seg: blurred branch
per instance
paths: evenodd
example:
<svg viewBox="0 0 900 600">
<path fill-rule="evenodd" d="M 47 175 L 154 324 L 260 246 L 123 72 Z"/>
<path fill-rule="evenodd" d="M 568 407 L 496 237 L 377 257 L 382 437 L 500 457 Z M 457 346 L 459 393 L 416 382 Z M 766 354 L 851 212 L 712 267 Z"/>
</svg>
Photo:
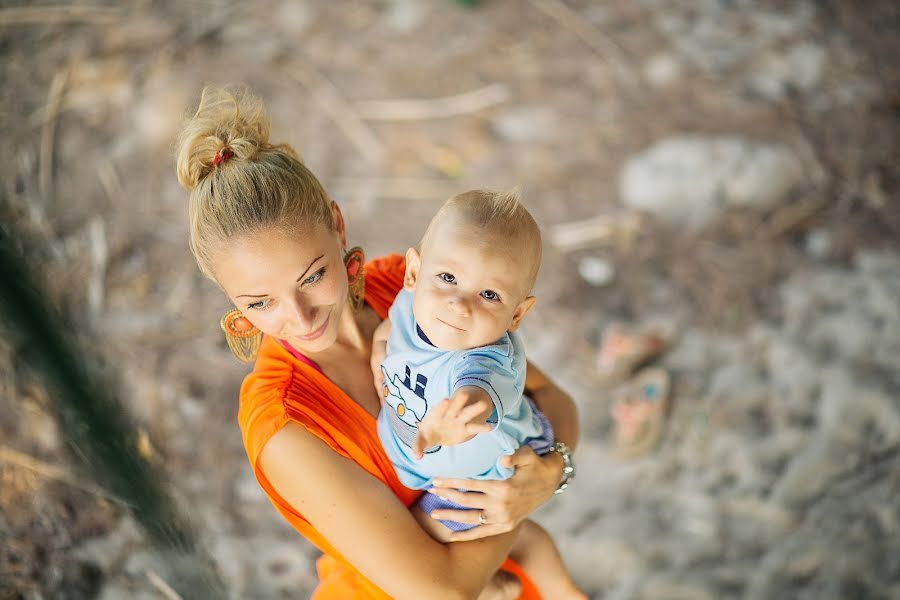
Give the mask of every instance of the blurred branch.
<svg viewBox="0 0 900 600">
<path fill-rule="evenodd" d="M 49 89 L 41 138 L 39 170 L 39 190 L 45 205 L 49 203 L 52 194 L 53 162 L 56 123 L 62 100 L 63 93 L 68 76 L 69 70 L 66 68 L 57 73 L 52 81 Z"/>
<path fill-rule="evenodd" d="M 611 38 L 585 20 L 576 12 L 559 0 L 529 0 L 533 6 L 573 33 L 613 67 L 613 76 L 625 92 L 635 93 L 639 91 L 641 76 L 639 71 L 629 65 L 623 48 Z"/>
<path fill-rule="evenodd" d="M 502 84 L 496 83 L 478 89 L 452 96 L 430 99 L 403 99 L 360 101 L 355 103 L 356 111 L 363 120 L 420 120 L 450 117 L 479 111 L 505 102 L 509 96 L 509 88 Z"/>
<path fill-rule="evenodd" d="M 71 486 L 118 503 L 122 501 L 99 487 L 82 482 L 68 474 L 65 470 L 0 444 L 0 462 L 5 462 L 28 470 L 48 479 L 59 481 Z"/>
<path fill-rule="evenodd" d="M 130 506 L 135 517 L 162 553 L 177 580 L 176 586 L 188 592 L 188 597 L 223 597 L 224 587 L 210 560 L 198 547 L 194 530 L 176 507 L 174 500 L 166 490 L 161 472 L 140 456 L 135 429 L 105 380 L 100 375 L 99 360 L 82 347 L 77 346 L 66 332 L 72 332 L 79 322 L 65 319 L 48 301 L 49 294 L 39 287 L 9 224 L 4 222 L 0 234 L 0 307 L 3 315 L 4 334 L 16 349 L 16 359 L 27 365 L 46 387 L 62 432 L 70 449 L 81 464 L 83 472 L 93 478 L 110 493 Z"/>
<path fill-rule="evenodd" d="M 379 165 L 385 153 L 385 148 L 372 129 L 363 122 L 352 106 L 344 99 L 331 81 L 311 66 L 296 60 L 287 68 L 288 75 L 307 89 L 318 103 L 321 109 L 333 119 L 338 126 L 368 162 L 374 165 Z"/>
<path fill-rule="evenodd" d="M 0 9 L 0 26 L 34 24 L 57 24 L 78 22 L 100 24 L 108 24 L 116 21 L 121 15 L 119 9 L 99 6 L 77 6 L 70 6 L 16 7 Z"/>
</svg>

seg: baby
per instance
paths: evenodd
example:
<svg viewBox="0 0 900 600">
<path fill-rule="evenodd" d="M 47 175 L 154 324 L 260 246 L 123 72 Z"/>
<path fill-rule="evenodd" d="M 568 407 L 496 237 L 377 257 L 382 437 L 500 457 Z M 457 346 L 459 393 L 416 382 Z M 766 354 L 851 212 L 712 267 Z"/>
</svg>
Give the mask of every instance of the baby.
<svg viewBox="0 0 900 600">
<path fill-rule="evenodd" d="M 433 478 L 506 479 L 513 472 L 500 461 L 526 443 L 540 454 L 553 450 L 553 433 L 549 423 L 523 395 L 527 364 L 522 343 L 515 331 L 536 302 L 531 292 L 541 260 L 541 238 L 538 226 L 515 194 L 475 190 L 450 198 L 432 219 L 417 250 L 408 249 L 404 288 L 397 296 L 386 319 L 376 330 L 373 341 L 373 357 L 385 356 L 380 365 L 372 363 L 377 385 L 382 391 L 383 405 L 377 421 L 379 437 L 403 484 L 414 489 L 430 489 Z M 534 522 L 524 521 L 511 553 L 535 581 L 543 596 L 550 598 L 583 597 L 571 580 L 549 535 Z M 451 521 L 436 521 L 427 516 L 432 510 L 465 508 L 426 492 L 414 512 L 430 535 L 443 542 L 450 541 L 450 533 L 475 526 Z M 479 511 L 481 524 L 486 523 L 484 511 Z"/>
</svg>

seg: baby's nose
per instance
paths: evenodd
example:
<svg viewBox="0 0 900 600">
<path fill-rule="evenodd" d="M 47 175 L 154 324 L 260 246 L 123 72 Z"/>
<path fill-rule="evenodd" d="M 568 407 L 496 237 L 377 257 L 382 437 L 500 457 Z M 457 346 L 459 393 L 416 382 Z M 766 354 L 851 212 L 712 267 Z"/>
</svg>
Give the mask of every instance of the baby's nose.
<svg viewBox="0 0 900 600">
<path fill-rule="evenodd" d="M 470 307 L 468 302 L 466 299 L 456 296 L 450 299 L 450 303 L 451 309 L 461 316 L 469 316 L 470 312 Z"/>
</svg>

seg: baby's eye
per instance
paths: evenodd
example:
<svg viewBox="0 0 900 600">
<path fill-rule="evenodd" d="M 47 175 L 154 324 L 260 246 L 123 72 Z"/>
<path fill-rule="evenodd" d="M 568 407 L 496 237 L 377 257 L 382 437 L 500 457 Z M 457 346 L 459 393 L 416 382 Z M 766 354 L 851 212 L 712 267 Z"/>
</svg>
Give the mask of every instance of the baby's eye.
<svg viewBox="0 0 900 600">
<path fill-rule="evenodd" d="M 453 275 L 449 273 L 443 272 L 438 275 L 440 279 L 446 283 L 451 283 L 449 284 L 455 283 L 456 280 L 454 275 Z"/>
<path fill-rule="evenodd" d="M 496 302 L 500 302 L 500 297 L 497 293 L 492 290 L 483 290 L 480 295 L 485 299 L 489 301 Z"/>
<path fill-rule="evenodd" d="M 326 269 L 325 266 L 318 271 L 307 278 L 301 282 L 305 285 L 308 285 L 316 283 L 321 280 L 325 273 Z"/>
</svg>

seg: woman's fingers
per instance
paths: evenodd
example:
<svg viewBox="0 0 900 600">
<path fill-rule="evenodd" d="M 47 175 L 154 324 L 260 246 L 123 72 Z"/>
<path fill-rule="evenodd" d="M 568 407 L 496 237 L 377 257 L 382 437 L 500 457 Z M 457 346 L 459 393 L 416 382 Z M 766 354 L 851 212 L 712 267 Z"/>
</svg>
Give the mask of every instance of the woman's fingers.
<svg viewBox="0 0 900 600">
<path fill-rule="evenodd" d="M 473 525 L 480 525 L 480 515 L 484 512 L 480 510 L 438 509 L 434 509 L 431 513 L 432 518 L 440 520 L 446 520 Z"/>
<path fill-rule="evenodd" d="M 453 502 L 459 505 L 475 509 L 482 509 L 486 508 L 487 504 L 485 495 L 480 493 L 466 492 L 455 489 L 439 488 L 441 489 L 433 488 L 429 491 L 442 498 Z M 463 512 L 474 512 L 477 521 L 479 511 L 460 511 Z"/>
<path fill-rule="evenodd" d="M 540 460 L 540 457 L 534 452 L 532 448 L 526 445 L 524 445 L 519 448 L 511 455 L 505 456 L 501 461 L 503 465 L 508 468 L 517 468 L 533 464 Z"/>
</svg>

